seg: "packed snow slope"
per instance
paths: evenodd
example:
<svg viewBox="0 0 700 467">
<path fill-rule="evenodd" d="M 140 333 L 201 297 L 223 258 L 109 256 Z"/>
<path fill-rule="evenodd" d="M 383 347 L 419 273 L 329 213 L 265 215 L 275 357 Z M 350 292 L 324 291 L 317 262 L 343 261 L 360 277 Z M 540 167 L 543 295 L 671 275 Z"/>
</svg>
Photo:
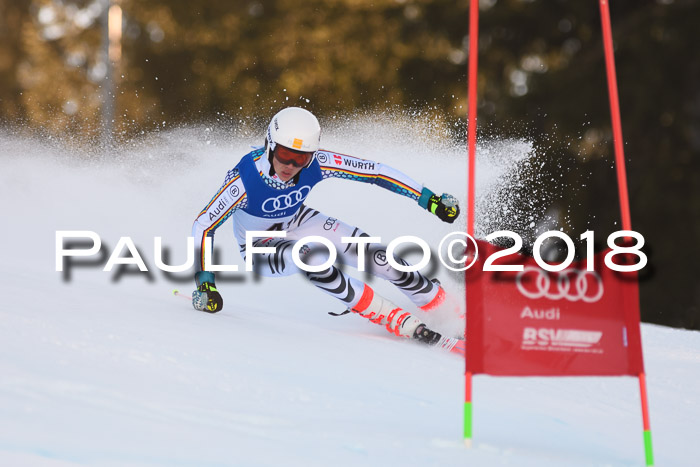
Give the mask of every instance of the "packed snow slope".
<svg viewBox="0 0 700 467">
<path fill-rule="evenodd" d="M 634 378 L 496 378 L 477 376 L 474 381 L 474 446 L 468 450 L 462 443 L 463 361 L 452 355 L 391 337 L 383 329 L 355 315 L 329 316 L 343 308 L 300 278 L 262 279 L 245 272 L 221 274 L 217 282 L 225 303 L 223 311 L 214 315 L 194 311 L 186 300 L 172 296 L 172 289 L 192 292 L 191 272 L 167 276 L 155 268 L 153 238 L 160 235 L 174 265 L 184 263 L 191 223 L 250 144 L 259 144 L 263 133 L 229 132 L 215 128 L 195 127 L 159 133 L 110 150 L 71 149 L 66 143 L 0 133 L 0 213 L 2 217 L 0 267 L 3 300 L 0 306 L 0 466 L 409 466 L 498 465 L 537 466 L 644 465 L 639 389 Z M 657 466 L 697 466 L 700 455 L 697 426 L 700 419 L 700 337 L 699 333 L 644 325 L 642 331 L 647 370 L 652 427 Z M 465 202 L 465 149 L 428 123 L 365 117 L 338 123 L 323 134 L 326 148 L 388 163 L 438 191 L 452 192 Z M 417 235 L 435 246 L 444 235 L 465 225 L 447 226 L 407 199 L 371 185 L 331 179 L 317 186 L 307 204 L 389 240 L 402 235 Z M 483 145 L 477 190 L 480 201 L 514 179 L 512 172 L 528 162 L 532 149 L 526 142 L 506 141 Z M 55 239 L 57 230 L 90 230 L 102 237 L 102 256 L 83 260 L 66 275 L 55 270 Z M 131 236 L 149 268 L 149 273 L 101 271 L 121 236 Z M 242 265 L 229 223 L 216 232 L 221 263 Z M 464 322 L 445 312 L 422 318 L 438 329 L 457 334 Z M 441 279 L 452 296 L 463 301 L 459 279 L 440 266 L 430 266 L 428 273 Z M 411 310 L 407 301 L 387 284 L 371 282 L 384 295 Z"/>
</svg>

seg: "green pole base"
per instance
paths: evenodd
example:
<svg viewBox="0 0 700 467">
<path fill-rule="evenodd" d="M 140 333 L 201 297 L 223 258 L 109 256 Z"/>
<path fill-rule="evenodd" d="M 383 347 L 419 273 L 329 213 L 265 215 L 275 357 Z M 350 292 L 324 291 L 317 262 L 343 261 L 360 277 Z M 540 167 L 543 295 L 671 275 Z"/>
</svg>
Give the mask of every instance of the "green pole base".
<svg viewBox="0 0 700 467">
<path fill-rule="evenodd" d="M 654 460 L 652 444 L 652 438 L 650 430 L 645 430 L 644 433 L 645 456 L 646 460 L 646 466 L 654 466 Z"/>
</svg>

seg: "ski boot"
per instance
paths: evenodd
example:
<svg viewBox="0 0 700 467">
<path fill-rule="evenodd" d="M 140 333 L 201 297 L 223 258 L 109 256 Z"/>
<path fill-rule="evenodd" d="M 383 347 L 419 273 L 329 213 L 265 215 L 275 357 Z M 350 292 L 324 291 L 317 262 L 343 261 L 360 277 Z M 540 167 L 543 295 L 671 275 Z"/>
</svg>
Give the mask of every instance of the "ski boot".
<svg viewBox="0 0 700 467">
<path fill-rule="evenodd" d="M 359 302 L 355 306 L 351 308 L 351 311 L 356 313 L 374 323 L 385 326 L 388 332 L 403 337 L 412 338 L 419 325 L 423 324 L 419 319 L 415 317 L 409 312 L 405 311 L 388 300 L 375 293 L 372 288 L 365 284 L 363 292 Z"/>
<path fill-rule="evenodd" d="M 413 336 L 413 339 L 431 346 L 437 344 L 443 336 L 439 333 L 431 330 L 424 324 L 420 324 L 416 329 Z"/>
</svg>

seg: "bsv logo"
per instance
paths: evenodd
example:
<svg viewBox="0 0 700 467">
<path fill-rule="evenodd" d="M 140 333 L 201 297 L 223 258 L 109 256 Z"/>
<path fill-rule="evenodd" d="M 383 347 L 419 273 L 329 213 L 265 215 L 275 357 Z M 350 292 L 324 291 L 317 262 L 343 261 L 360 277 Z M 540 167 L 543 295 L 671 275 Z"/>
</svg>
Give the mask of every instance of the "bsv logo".
<svg viewBox="0 0 700 467">
<path fill-rule="evenodd" d="M 262 207 L 263 212 L 267 213 L 271 213 L 284 210 L 292 207 L 302 202 L 308 195 L 311 188 L 308 186 L 302 186 L 302 187 L 289 193 L 272 198 L 268 198 L 263 202 Z"/>
<path fill-rule="evenodd" d="M 523 331 L 523 346 L 549 346 L 583 348 L 589 348 L 599 344 L 603 333 L 599 331 L 572 329 L 565 329 L 543 328 L 525 327 Z"/>
<path fill-rule="evenodd" d="M 565 270 L 557 273 L 557 280 L 553 283 L 548 272 L 538 268 L 526 267 L 516 277 L 516 286 L 523 295 L 530 299 L 545 298 L 552 300 L 564 299 L 573 302 L 580 300 L 589 303 L 594 303 L 600 300 L 604 292 L 603 284 L 600 277 L 595 271 L 571 270 Z M 525 275 L 536 276 L 535 280 L 525 281 Z"/>
</svg>

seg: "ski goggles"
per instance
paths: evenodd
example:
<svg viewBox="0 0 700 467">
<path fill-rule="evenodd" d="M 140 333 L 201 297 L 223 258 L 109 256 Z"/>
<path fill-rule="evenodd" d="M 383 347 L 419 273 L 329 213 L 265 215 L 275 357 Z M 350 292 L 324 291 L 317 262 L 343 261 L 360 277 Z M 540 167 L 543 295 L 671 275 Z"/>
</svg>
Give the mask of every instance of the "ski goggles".
<svg viewBox="0 0 700 467">
<path fill-rule="evenodd" d="M 296 167 L 306 167 L 310 162 L 314 154 L 313 152 L 303 152 L 290 149 L 278 144 L 277 144 L 273 152 L 274 158 L 283 165 L 288 165 L 290 164 Z"/>
</svg>

